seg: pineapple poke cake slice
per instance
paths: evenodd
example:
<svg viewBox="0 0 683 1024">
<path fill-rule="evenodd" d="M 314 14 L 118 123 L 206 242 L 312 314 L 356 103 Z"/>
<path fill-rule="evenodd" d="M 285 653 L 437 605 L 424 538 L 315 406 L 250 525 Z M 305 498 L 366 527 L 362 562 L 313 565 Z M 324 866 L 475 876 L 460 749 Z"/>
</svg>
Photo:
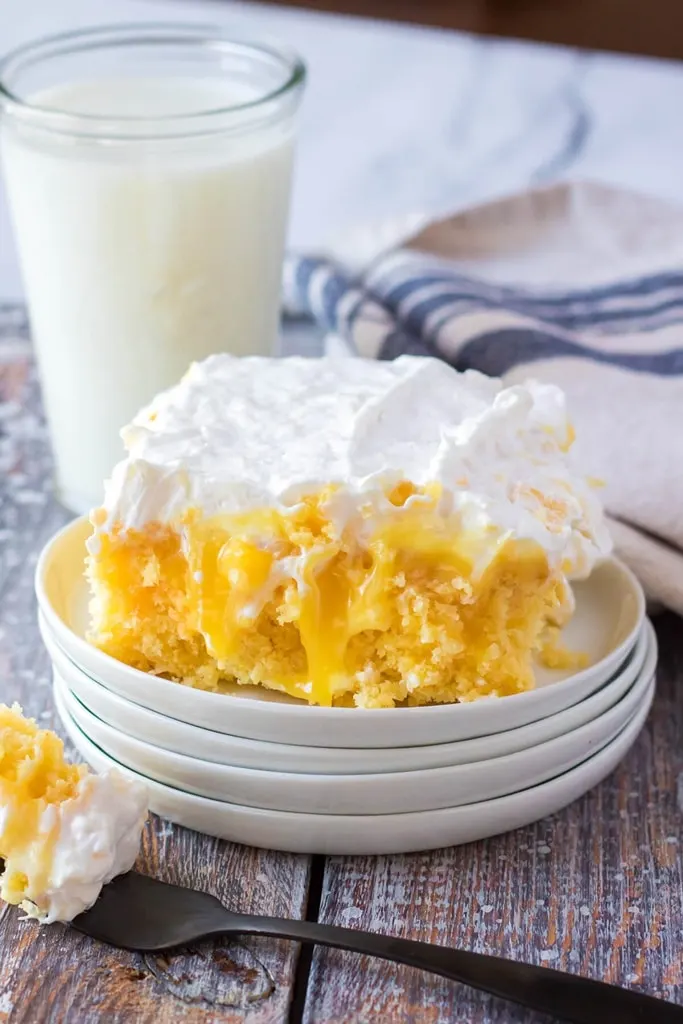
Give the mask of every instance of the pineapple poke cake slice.
<svg viewBox="0 0 683 1024">
<path fill-rule="evenodd" d="M 147 817 L 147 793 L 144 785 L 130 780 L 114 770 L 101 775 L 92 774 L 85 765 L 66 762 L 62 741 L 55 733 L 38 727 L 35 721 L 24 717 L 20 707 L 0 705 L 0 857 L 5 864 L 0 873 L 0 899 L 22 907 L 26 914 L 43 922 L 69 921 L 94 903 L 103 885 L 132 867 L 138 852 L 143 825 Z"/>
<path fill-rule="evenodd" d="M 257 684 L 320 705 L 375 707 L 473 700 L 484 695 L 506 695 L 533 687 L 533 655 L 549 644 L 549 632 L 572 616 L 571 580 L 585 577 L 611 547 L 598 499 L 571 461 L 573 435 L 560 389 L 533 381 L 513 388 L 474 372 L 459 373 L 438 360 L 407 356 L 387 363 L 357 359 L 245 358 L 218 355 L 192 366 L 181 383 L 158 396 L 122 433 L 127 452 L 106 486 L 103 506 L 93 512 L 87 571 L 92 589 L 90 642 L 128 665 L 198 688 L 220 691 L 230 684 Z"/>
</svg>

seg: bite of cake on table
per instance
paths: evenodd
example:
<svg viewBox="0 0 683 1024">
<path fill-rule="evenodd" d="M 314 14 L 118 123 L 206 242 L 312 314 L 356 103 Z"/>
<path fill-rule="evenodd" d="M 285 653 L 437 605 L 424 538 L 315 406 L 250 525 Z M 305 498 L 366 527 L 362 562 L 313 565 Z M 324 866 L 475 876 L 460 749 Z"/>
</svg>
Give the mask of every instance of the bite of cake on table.
<svg viewBox="0 0 683 1024">
<path fill-rule="evenodd" d="M 20 706 L 0 706 L 0 859 L 4 862 L 0 876 L 0 899 L 22 907 L 26 914 L 43 922 L 69 921 L 95 903 L 103 885 L 131 868 L 139 851 L 141 834 L 147 815 L 147 787 L 114 770 L 96 776 L 85 765 L 66 762 L 62 740 L 53 732 L 39 728 L 36 722 L 23 716 Z"/>
</svg>

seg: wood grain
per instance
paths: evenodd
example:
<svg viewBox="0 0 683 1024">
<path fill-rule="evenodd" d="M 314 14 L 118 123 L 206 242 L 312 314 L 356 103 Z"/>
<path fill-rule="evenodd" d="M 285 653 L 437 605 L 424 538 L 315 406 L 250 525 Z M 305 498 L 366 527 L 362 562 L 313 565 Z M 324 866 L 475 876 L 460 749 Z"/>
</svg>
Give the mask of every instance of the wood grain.
<svg viewBox="0 0 683 1024">
<path fill-rule="evenodd" d="M 657 699 L 646 726 L 630 754 L 606 782 L 564 811 L 525 829 L 475 844 L 418 855 L 375 858 L 332 858 L 327 861 L 319 920 L 506 956 L 637 988 L 683 1003 L 683 875 L 681 861 L 683 830 L 683 623 L 670 614 L 657 622 L 661 651 Z M 344 1024 L 349 1021 L 395 1021 L 425 1024 L 540 1024 L 548 1019 L 420 972 L 330 950 L 317 950 L 313 958 L 305 1021 Z"/>
<path fill-rule="evenodd" d="M 178 1019 L 189 1024 L 241 1021 L 250 1024 L 278 1024 L 287 1019 L 299 949 L 294 944 L 265 940 L 208 945 L 170 957 L 140 957 L 103 946 L 59 925 L 41 928 L 32 922 L 21 922 L 19 912 L 5 908 L 0 917 L 0 1024 L 97 1024 L 154 1024 Z M 37 631 L 32 574 L 41 545 L 70 516 L 51 499 L 51 460 L 22 313 L 0 308 L 0 700 L 17 701 L 43 725 L 61 731 L 52 705 L 49 661 Z M 137 868 L 166 880 L 207 889 L 233 908 L 249 912 L 299 917 L 305 912 L 309 874 L 309 858 L 260 851 L 215 840 L 153 818 L 148 823 Z"/>
</svg>

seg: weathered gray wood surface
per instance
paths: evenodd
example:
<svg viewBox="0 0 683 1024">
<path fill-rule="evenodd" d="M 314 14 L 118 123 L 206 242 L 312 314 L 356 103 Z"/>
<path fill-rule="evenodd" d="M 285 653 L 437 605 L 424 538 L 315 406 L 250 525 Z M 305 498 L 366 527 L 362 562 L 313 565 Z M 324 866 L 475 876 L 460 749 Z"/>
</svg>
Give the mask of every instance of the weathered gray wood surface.
<svg viewBox="0 0 683 1024">
<path fill-rule="evenodd" d="M 559 814 L 527 828 L 476 844 L 419 855 L 376 858 L 330 858 L 327 862 L 319 919 L 325 922 L 422 939 L 523 960 L 637 988 L 683 1004 L 683 622 L 668 614 L 657 621 L 661 650 L 657 698 L 646 727 L 628 756 L 609 780 Z M 481 1024 L 540 1024 L 549 1018 L 527 1012 L 418 971 L 322 949 L 313 955 L 305 1022 L 394 1021 L 436 1024 L 453 1021 Z"/>
<path fill-rule="evenodd" d="M 658 694 L 653 712 L 636 746 L 611 779 L 559 815 L 518 832 L 461 848 L 406 857 L 329 859 L 325 865 L 319 919 L 505 955 L 638 987 L 683 1003 L 683 883 L 680 854 L 683 841 L 683 623 L 670 615 L 658 621 L 661 652 Z M 300 1018 L 300 1006 L 290 1007 L 299 952 L 294 945 L 264 940 L 221 944 L 170 958 L 143 958 L 101 947 L 59 926 L 42 930 L 13 911 L 0 912 L 0 1024 L 152 1024 L 158 1022 L 275 1024 Z M 48 662 L 36 626 L 32 576 L 39 547 L 68 517 L 52 500 L 50 458 L 21 314 L 11 337 L 1 333 L 11 318 L 0 309 L 0 700 L 17 700 L 44 725 L 58 728 L 52 704 Z M 308 1023 L 401 1022 L 420 1024 L 540 1024 L 544 1019 L 419 972 L 331 951 L 314 953 L 303 1016 Z M 311 864 L 307 858 L 249 850 L 153 820 L 147 828 L 139 868 L 166 879 L 209 889 L 235 909 L 300 917 L 306 913 Z"/>
<path fill-rule="evenodd" d="M 298 954 L 295 944 L 264 940 L 224 944 L 177 956 L 144 958 L 105 947 L 60 926 L 42 929 L 34 923 L 21 922 L 19 912 L 5 908 L 0 921 L 0 1024 L 77 1024 L 95 1022 L 145 1024 L 178 1020 L 192 1024 L 239 1021 L 255 1024 L 277 1024 L 287 1018 Z M 49 661 L 38 634 L 33 593 L 33 573 L 40 546 L 69 516 L 51 499 L 51 468 L 46 431 L 41 417 L 36 380 L 19 316 L 15 331 L 0 340 L 0 701 L 17 701 L 44 726 L 61 730 L 52 703 Z M 147 827 L 138 868 L 168 880 L 209 890 L 233 908 L 250 912 L 299 917 L 305 912 L 308 888 L 309 858 L 255 850 L 212 839 L 152 818 Z"/>
</svg>

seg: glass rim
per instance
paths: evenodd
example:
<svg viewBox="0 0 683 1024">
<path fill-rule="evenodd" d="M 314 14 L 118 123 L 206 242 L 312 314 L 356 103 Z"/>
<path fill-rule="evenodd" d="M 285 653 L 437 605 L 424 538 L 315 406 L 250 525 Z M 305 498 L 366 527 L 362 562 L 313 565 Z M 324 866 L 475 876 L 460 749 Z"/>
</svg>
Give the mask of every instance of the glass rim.
<svg viewBox="0 0 683 1024">
<path fill-rule="evenodd" d="M 306 65 L 296 52 L 281 44 L 240 35 L 215 24 L 171 22 L 133 22 L 106 25 L 47 35 L 15 48 L 0 57 L 0 113 L 3 106 L 24 116 L 28 115 L 38 126 L 65 133 L 89 126 L 93 130 L 102 129 L 109 125 L 117 127 L 116 135 L 121 138 L 121 129 L 186 122 L 191 125 L 241 113 L 253 112 L 297 91 L 305 82 L 307 75 Z M 146 115 L 104 115 L 69 112 L 29 102 L 16 93 L 5 83 L 9 73 L 33 66 L 47 59 L 80 52 L 114 47 L 127 48 L 147 44 L 162 46 L 175 44 L 211 45 L 263 56 L 280 63 L 288 73 L 283 83 L 254 99 L 180 114 Z"/>
</svg>

